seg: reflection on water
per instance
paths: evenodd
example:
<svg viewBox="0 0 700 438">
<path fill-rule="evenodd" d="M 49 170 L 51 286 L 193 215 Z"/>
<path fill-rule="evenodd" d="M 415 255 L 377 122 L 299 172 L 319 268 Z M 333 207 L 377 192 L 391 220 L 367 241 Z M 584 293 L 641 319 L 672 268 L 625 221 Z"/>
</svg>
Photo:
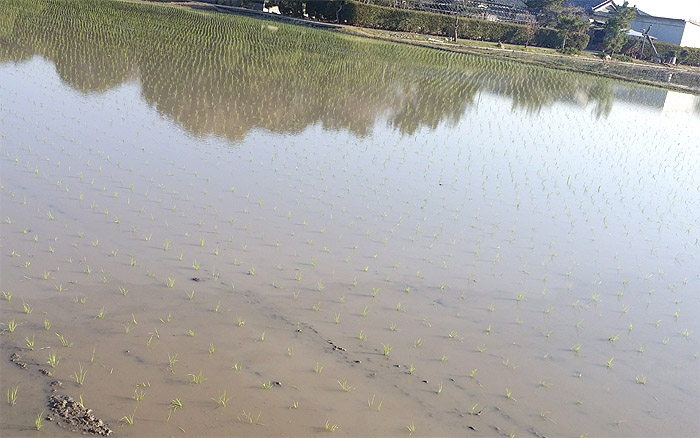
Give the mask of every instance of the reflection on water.
<svg viewBox="0 0 700 438">
<path fill-rule="evenodd" d="M 37 54 L 54 62 L 61 79 L 83 93 L 102 92 L 131 80 L 139 80 L 144 100 L 197 135 L 213 134 L 241 140 L 251 129 L 261 128 L 275 132 L 293 133 L 319 122 L 327 129 L 347 129 L 356 134 L 367 134 L 377 118 L 386 117 L 390 125 L 409 135 L 424 126 L 434 128 L 443 121 L 456 123 L 472 105 L 479 91 L 511 98 L 513 110 L 535 112 L 558 101 L 584 106 L 592 104 L 596 115 L 607 116 L 617 95 L 621 97 L 631 88 L 614 84 L 609 80 L 475 57 L 366 41 L 279 24 L 274 26 L 245 18 L 187 14 L 175 9 L 152 9 L 152 14 L 138 14 L 129 3 L 113 5 L 114 14 L 76 2 L 35 2 L 30 9 L 20 8 L 16 0 L 3 3 L 3 31 L 0 35 L 0 60 L 24 61 Z M 634 87 L 633 99 L 654 104 L 658 90 Z"/>
<path fill-rule="evenodd" d="M 19 404 L 0 409 L 0 428 L 8 435 L 28 435 L 54 378 L 64 380 L 61 392 L 80 398 L 113 428 L 135 414 L 135 422 L 117 429 L 120 436 L 230 435 L 232 429 L 245 436 L 329 436 L 327 428 L 339 423 L 338 436 L 408 436 L 410 424 L 423 436 L 505 435 L 534 436 L 690 436 L 697 432 L 699 351 L 698 333 L 700 154 L 696 97 L 508 63 L 363 40 L 234 17 L 211 16 L 127 3 L 4 0 L 0 4 L 0 233 L 0 356 L 18 352 L 29 364 L 28 370 L 0 361 L 0 394 L 19 386 Z M 50 379 L 38 373 L 48 349 L 61 357 Z M 87 365 L 87 381 L 79 386 L 68 377 Z M 61 435 L 53 422 L 41 433 Z M 229 408 L 218 403 L 228 390 Z M 74 346 L 63 346 L 56 333 Z"/>
</svg>

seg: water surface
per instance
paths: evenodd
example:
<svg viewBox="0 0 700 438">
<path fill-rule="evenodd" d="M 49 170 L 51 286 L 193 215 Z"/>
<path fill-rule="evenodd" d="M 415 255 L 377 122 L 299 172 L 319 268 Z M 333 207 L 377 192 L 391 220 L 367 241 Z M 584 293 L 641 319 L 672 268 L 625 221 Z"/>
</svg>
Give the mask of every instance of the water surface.
<svg viewBox="0 0 700 438">
<path fill-rule="evenodd" d="M 2 292 L 0 322 L 20 324 L 0 337 L 2 355 L 18 352 L 30 365 L 25 371 L 4 360 L 0 390 L 19 388 L 17 406 L 2 405 L 0 424 L 4 435 L 30 435 L 36 417 L 45 407 L 50 380 L 37 373 L 51 351 L 61 358 L 52 373 L 65 384 L 60 391 L 79 397 L 122 436 L 327 435 L 326 424 L 339 426 L 334 435 L 408 436 L 410 424 L 423 436 L 690 436 L 698 431 L 698 325 L 700 173 L 700 101 L 694 96 L 499 61 L 364 40 L 275 23 L 116 2 L 12 1 L 0 3 L 0 83 Z M 82 386 L 72 379 L 81 364 L 88 370 Z M 66 433 L 49 422 L 43 430 L 52 435 Z M 225 407 L 217 403 L 224 390 L 230 399 Z M 173 399 L 180 399 L 184 408 L 172 411 Z M 64 348 L 56 332 L 73 345 Z M 133 426 L 119 420 L 133 414 Z"/>
</svg>

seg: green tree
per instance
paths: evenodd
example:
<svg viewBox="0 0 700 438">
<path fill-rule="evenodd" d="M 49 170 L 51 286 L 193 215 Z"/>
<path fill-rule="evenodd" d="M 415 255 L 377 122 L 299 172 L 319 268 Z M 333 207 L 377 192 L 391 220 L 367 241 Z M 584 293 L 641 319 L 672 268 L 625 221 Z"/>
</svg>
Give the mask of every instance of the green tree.
<svg viewBox="0 0 700 438">
<path fill-rule="evenodd" d="M 527 50 L 528 44 L 529 46 L 536 34 L 538 29 L 537 20 L 534 15 L 529 14 L 525 16 L 524 25 L 525 25 L 524 32 L 524 46 Z"/>
<path fill-rule="evenodd" d="M 558 7 L 563 4 L 563 0 L 526 0 L 525 3 L 529 9 L 538 12 Z"/>
<path fill-rule="evenodd" d="M 538 18 L 541 24 L 546 25 L 550 25 L 556 23 L 558 18 L 562 12 L 562 5 L 564 0 L 527 0 L 525 3 L 530 11 L 532 11 Z"/>
<path fill-rule="evenodd" d="M 562 15 L 557 22 L 556 27 L 558 33 L 562 40 L 561 51 L 565 51 L 567 38 L 573 34 L 583 33 L 589 28 L 590 24 L 588 21 L 584 21 L 579 18 L 574 16 Z"/>
<path fill-rule="evenodd" d="M 609 51 L 611 55 L 615 52 L 620 50 L 625 43 L 630 26 L 630 22 L 636 17 L 636 7 L 628 7 L 628 1 L 625 1 L 623 5 L 617 7 L 617 12 L 613 17 L 609 18 L 604 27 L 603 47 L 604 51 Z"/>
</svg>

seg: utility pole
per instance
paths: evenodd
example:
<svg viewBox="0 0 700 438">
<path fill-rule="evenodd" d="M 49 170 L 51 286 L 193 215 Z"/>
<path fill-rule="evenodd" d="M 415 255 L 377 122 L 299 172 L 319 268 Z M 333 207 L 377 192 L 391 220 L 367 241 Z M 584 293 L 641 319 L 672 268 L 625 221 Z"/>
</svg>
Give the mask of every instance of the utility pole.
<svg viewBox="0 0 700 438">
<path fill-rule="evenodd" d="M 458 1 L 460 0 L 454 0 L 454 10 L 455 14 L 454 29 L 454 36 L 453 40 L 456 44 L 457 41 L 458 33 L 459 18 Z"/>
<path fill-rule="evenodd" d="M 648 28 L 642 33 L 643 37 L 643 43 L 644 45 L 644 40 L 648 40 L 652 49 L 656 59 L 658 62 L 663 64 L 663 62 L 658 53 L 649 34 L 649 32 L 652 26 L 652 24 L 650 24 Z"/>
</svg>

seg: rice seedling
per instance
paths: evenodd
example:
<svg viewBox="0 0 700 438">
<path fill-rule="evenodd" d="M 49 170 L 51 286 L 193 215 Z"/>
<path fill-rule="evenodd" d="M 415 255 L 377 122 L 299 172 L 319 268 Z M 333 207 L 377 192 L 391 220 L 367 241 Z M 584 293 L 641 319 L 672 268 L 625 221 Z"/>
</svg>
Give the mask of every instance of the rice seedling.
<svg viewBox="0 0 700 438">
<path fill-rule="evenodd" d="M 15 406 L 17 402 L 18 386 L 17 386 L 13 389 L 8 389 L 7 392 L 7 403 L 11 406 Z"/>
<path fill-rule="evenodd" d="M 463 338 L 459 336 L 457 332 L 453 331 L 452 331 L 447 335 L 452 339 L 454 339 L 461 342 L 463 341 Z"/>
<path fill-rule="evenodd" d="M 56 356 L 55 352 L 49 352 L 49 354 L 46 362 L 51 368 L 55 368 L 58 364 L 60 362 L 60 358 Z"/>
<path fill-rule="evenodd" d="M 470 415 L 475 416 L 479 416 L 483 412 L 484 408 L 478 411 L 476 411 L 476 407 L 477 408 L 479 404 L 478 402 L 472 406 L 470 410 Z"/>
<path fill-rule="evenodd" d="M 325 424 L 325 430 L 331 432 L 335 432 L 340 427 L 336 424 L 331 424 L 328 419 Z"/>
<path fill-rule="evenodd" d="M 13 333 L 19 325 L 14 319 L 12 319 L 6 324 L 7 326 L 7 330 L 11 333 Z"/>
<path fill-rule="evenodd" d="M 207 379 L 203 376 L 201 369 L 199 373 L 200 374 L 194 375 L 196 374 L 187 374 L 188 377 L 189 375 L 192 379 L 193 380 L 189 383 L 198 384 L 202 383 L 202 382 Z"/>
<path fill-rule="evenodd" d="M 356 388 L 351 386 L 347 383 L 347 379 L 342 382 L 339 380 L 337 380 L 338 384 L 340 385 L 343 392 L 348 392 L 354 389 Z"/>
<path fill-rule="evenodd" d="M 230 397 L 227 396 L 226 389 L 222 392 L 224 393 L 220 392 L 217 398 L 212 398 L 217 404 L 219 406 L 225 408 L 227 404 L 230 400 Z"/>
<path fill-rule="evenodd" d="M 72 347 L 74 343 L 70 342 L 70 344 L 61 334 L 57 333 L 55 333 L 56 335 L 59 339 L 63 347 Z"/>
<path fill-rule="evenodd" d="M 169 405 L 170 409 L 167 417 L 167 421 L 169 421 L 173 413 L 178 409 L 184 408 L 183 407 L 183 405 L 179 398 L 176 398 L 171 401 Z"/>
<path fill-rule="evenodd" d="M 143 400 L 145 396 L 145 392 L 141 389 L 137 388 L 134 389 L 134 394 L 132 397 L 137 403 Z"/>
<path fill-rule="evenodd" d="M 35 427 L 37 431 L 41 431 L 44 425 L 42 421 L 44 412 L 43 410 L 40 414 L 38 414 L 36 419 L 35 420 Z"/>
<path fill-rule="evenodd" d="M 647 383 L 646 376 L 642 375 L 637 375 L 635 378 L 636 383 L 641 384 L 645 384 Z"/>
<path fill-rule="evenodd" d="M 168 278 L 166 284 L 167 287 L 169 288 L 173 288 L 174 286 L 175 280 L 169 277 Z"/>
<path fill-rule="evenodd" d="M 409 430 L 409 435 L 413 435 L 416 431 L 416 428 L 413 421 L 407 426 L 408 432 Z"/>
<path fill-rule="evenodd" d="M 30 340 L 28 336 L 24 338 L 28 349 L 32 351 L 34 350 L 34 342 L 35 338 L 33 335 L 31 339 Z"/>
<path fill-rule="evenodd" d="M 11 301 L 12 297 L 12 293 L 9 293 L 5 291 L 2 291 L 2 296 L 9 304 Z"/>
<path fill-rule="evenodd" d="M 392 349 L 393 348 L 385 344 L 382 344 L 383 348 L 383 354 L 384 356 L 388 356 Z"/>
<path fill-rule="evenodd" d="M 558 424 L 548 415 L 552 413 L 549 411 L 545 411 L 541 410 L 540 412 L 540 416 L 543 420 L 553 422 L 551 423 Z"/>
<path fill-rule="evenodd" d="M 77 386 L 82 386 L 84 383 L 87 371 L 87 370 L 83 368 L 81 363 L 79 363 L 79 370 L 77 371 L 72 375 L 69 377 L 75 381 Z"/>
<path fill-rule="evenodd" d="M 32 313 L 32 309 L 33 310 L 31 306 L 23 300 L 22 299 L 24 313 L 28 315 Z"/>
<path fill-rule="evenodd" d="M 243 409 L 241 416 L 237 417 L 238 421 L 250 424 L 264 426 L 262 425 L 265 425 L 260 422 L 261 413 L 260 411 L 257 417 L 253 417 L 252 410 L 251 412 L 247 412 Z"/>
<path fill-rule="evenodd" d="M 314 369 L 314 370 L 316 374 L 320 374 L 323 370 L 323 365 L 320 365 L 318 361 L 317 361 L 315 366 Z"/>
</svg>

